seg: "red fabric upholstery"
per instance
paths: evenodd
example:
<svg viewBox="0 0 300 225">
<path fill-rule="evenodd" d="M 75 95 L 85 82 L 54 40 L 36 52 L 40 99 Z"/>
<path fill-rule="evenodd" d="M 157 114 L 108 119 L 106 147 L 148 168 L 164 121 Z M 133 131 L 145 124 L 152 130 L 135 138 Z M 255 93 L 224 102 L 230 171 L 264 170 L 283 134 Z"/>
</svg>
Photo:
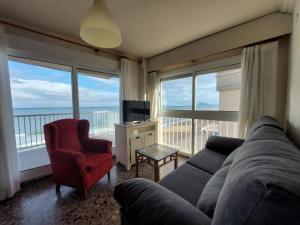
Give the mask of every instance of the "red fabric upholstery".
<svg viewBox="0 0 300 225">
<path fill-rule="evenodd" d="M 107 140 L 94 139 L 90 139 L 88 135 L 89 129 L 89 123 L 87 120 L 67 119 L 63 119 L 45 125 L 44 128 L 45 138 L 47 149 L 51 164 L 55 183 L 59 185 L 64 185 L 83 190 L 87 190 L 106 174 L 112 167 L 112 154 L 111 150 L 112 146 L 112 142 Z"/>
</svg>

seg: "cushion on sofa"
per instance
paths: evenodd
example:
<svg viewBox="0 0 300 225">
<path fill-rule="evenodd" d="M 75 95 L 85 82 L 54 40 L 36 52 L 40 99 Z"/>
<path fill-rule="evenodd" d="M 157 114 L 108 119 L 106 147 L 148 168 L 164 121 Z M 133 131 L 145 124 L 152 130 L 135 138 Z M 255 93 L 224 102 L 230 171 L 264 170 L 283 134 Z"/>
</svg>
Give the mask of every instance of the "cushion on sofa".
<svg viewBox="0 0 300 225">
<path fill-rule="evenodd" d="M 295 201 L 292 196 L 300 196 L 300 153 L 298 149 L 292 145 L 283 141 L 270 139 L 268 140 L 250 141 L 241 146 L 242 150 L 237 153 L 225 180 L 224 186 L 220 194 L 214 214 L 213 221 L 214 225 L 220 224 L 224 225 L 257 224 L 278 224 L 276 220 L 276 216 L 272 217 L 266 212 L 276 212 L 275 208 L 282 208 L 282 216 L 286 215 L 281 221 L 285 220 L 289 222 L 284 224 L 296 224 L 295 214 L 291 218 L 288 211 L 292 209 L 287 206 L 293 205 Z M 274 187 L 292 194 L 287 196 L 284 202 L 277 191 L 272 191 Z M 281 207 L 283 203 L 285 207 Z M 264 208 L 262 212 L 262 205 Z M 297 218 L 299 222 L 299 216 Z"/>
<path fill-rule="evenodd" d="M 220 153 L 209 149 L 204 148 L 206 149 L 201 150 L 190 159 L 186 162 L 191 165 L 207 172 L 211 174 L 213 174 L 220 169 L 223 163 L 226 158 L 226 155 Z"/>
<path fill-rule="evenodd" d="M 259 128 L 246 139 L 246 142 L 252 141 L 267 140 L 275 140 L 284 142 L 290 144 L 292 144 L 288 138 L 286 136 L 284 132 L 277 128 L 268 126 L 263 126 Z"/>
<path fill-rule="evenodd" d="M 229 170 L 230 166 L 230 165 L 227 166 L 222 168 L 213 175 L 207 183 L 204 188 L 198 201 L 197 206 L 198 208 L 211 218 L 212 218 L 214 213 L 217 202 L 221 191 L 224 185 L 225 179 Z"/>
<path fill-rule="evenodd" d="M 210 225 L 212 220 L 198 209 L 183 199 L 179 196 L 158 184 L 148 180 L 140 178 L 134 178 L 136 179 L 131 179 L 117 185 L 114 191 L 114 198 L 119 202 L 122 207 L 121 209 L 123 216 L 122 222 L 134 221 L 134 224 L 153 225 L 182 225 L 186 224 L 193 225 Z M 126 220 L 124 217 L 126 214 Z"/>
<path fill-rule="evenodd" d="M 268 116 L 264 116 L 262 117 L 252 124 L 248 130 L 246 135 L 246 139 L 251 135 L 259 128 L 265 126 L 274 127 L 278 129 L 283 131 L 283 129 L 276 119 L 275 119 L 272 117 Z"/>
<path fill-rule="evenodd" d="M 211 136 L 207 141 L 205 147 L 205 148 L 218 152 L 227 156 L 244 143 L 244 139 L 234 138 L 230 137 L 216 136 Z"/>
<path fill-rule="evenodd" d="M 211 176 L 212 175 L 208 173 L 188 164 L 184 164 L 178 168 L 173 172 L 169 174 L 160 181 L 159 180 L 159 184 L 172 191 L 192 204 L 196 206 L 198 200 L 206 183 L 207 183 Z"/>
<path fill-rule="evenodd" d="M 237 153 L 240 149 L 241 148 L 238 148 L 234 150 L 225 160 L 222 165 L 222 167 L 225 167 L 232 164 L 235 157 Z"/>
</svg>

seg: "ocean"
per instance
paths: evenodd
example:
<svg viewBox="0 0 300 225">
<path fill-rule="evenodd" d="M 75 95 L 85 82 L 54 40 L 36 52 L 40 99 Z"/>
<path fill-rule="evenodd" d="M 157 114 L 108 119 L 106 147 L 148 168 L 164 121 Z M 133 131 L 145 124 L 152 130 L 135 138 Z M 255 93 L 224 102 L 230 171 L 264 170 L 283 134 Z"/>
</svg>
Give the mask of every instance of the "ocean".
<svg viewBox="0 0 300 225">
<path fill-rule="evenodd" d="M 15 116 L 24 115 L 31 115 L 50 114 L 71 113 L 72 113 L 72 108 L 70 107 L 59 107 L 55 108 L 53 107 L 49 107 L 47 108 L 14 108 L 13 111 Z M 119 111 L 119 107 L 80 107 L 80 112 L 85 113 L 89 112 L 102 111 L 118 112 Z"/>
</svg>

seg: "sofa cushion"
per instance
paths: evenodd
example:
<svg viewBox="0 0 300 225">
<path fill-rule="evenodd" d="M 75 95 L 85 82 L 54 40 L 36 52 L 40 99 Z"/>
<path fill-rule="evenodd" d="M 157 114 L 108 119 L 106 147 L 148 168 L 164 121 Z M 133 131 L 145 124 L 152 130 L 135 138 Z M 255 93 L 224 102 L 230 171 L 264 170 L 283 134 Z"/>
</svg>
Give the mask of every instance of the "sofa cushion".
<svg viewBox="0 0 300 225">
<path fill-rule="evenodd" d="M 225 160 L 222 165 L 222 167 L 225 167 L 232 164 L 235 157 L 237 153 L 240 149 L 241 148 L 238 148 L 234 150 Z"/>
<path fill-rule="evenodd" d="M 219 196 L 224 184 L 225 180 L 226 177 L 230 167 L 230 164 L 229 166 L 223 167 L 212 176 L 205 186 L 198 201 L 197 206 L 198 208 L 211 218 L 212 218 L 214 213 L 215 209 Z"/>
<path fill-rule="evenodd" d="M 284 142 L 290 144 L 292 144 L 288 138 L 286 136 L 284 132 L 277 128 L 268 126 L 263 126 L 259 128 L 254 132 L 247 138 L 246 142 L 264 140 L 275 140 Z"/>
<path fill-rule="evenodd" d="M 185 163 L 173 172 L 169 174 L 160 181 L 159 184 L 172 191 L 180 196 L 195 206 L 196 206 L 198 200 L 206 183 L 207 183 L 211 176 L 212 175 L 191 165 Z"/>
<path fill-rule="evenodd" d="M 122 207 L 121 209 L 122 215 L 122 224 L 132 224 L 155 225 L 182 225 L 186 224 L 191 225 L 210 225 L 212 220 L 202 212 L 181 197 L 170 191 L 158 184 L 146 179 L 138 178 L 134 178 L 119 184 L 115 187 L 114 193 L 114 197 Z"/>
<path fill-rule="evenodd" d="M 298 149 L 292 145 L 283 141 L 268 139 L 266 140 L 250 141 L 241 146 L 242 150 L 238 151 L 236 156 L 226 178 L 223 188 L 219 197 L 213 219 L 213 224 L 231 225 L 250 224 L 278 224 L 278 215 L 270 216 L 270 212 L 276 212 L 278 208 L 282 209 L 281 215 L 282 215 L 281 221 L 289 221 L 282 224 L 296 224 L 296 218 L 299 222 L 299 215 L 291 214 L 289 206 L 295 205 L 295 200 L 293 196 L 300 197 L 300 153 Z M 287 194 L 284 201 L 280 192 L 274 191 L 274 187 L 282 191 Z"/>
<path fill-rule="evenodd" d="M 246 139 L 247 139 L 259 128 L 263 126 L 267 126 L 276 128 L 283 131 L 283 129 L 276 119 L 272 118 L 274 117 L 266 116 L 264 116 L 262 117 L 251 125 L 251 126 L 248 130 L 246 135 Z"/>
<path fill-rule="evenodd" d="M 218 152 L 227 156 L 231 153 L 237 148 L 241 146 L 244 142 L 244 139 L 234 138 L 230 137 L 218 136 L 211 136 L 207 141 L 205 147 L 205 148 Z"/>
<path fill-rule="evenodd" d="M 200 151 L 190 159 L 186 162 L 189 164 L 207 172 L 211 174 L 213 174 L 220 169 L 222 165 L 226 158 L 226 155 L 220 153 L 206 148 Z"/>
</svg>

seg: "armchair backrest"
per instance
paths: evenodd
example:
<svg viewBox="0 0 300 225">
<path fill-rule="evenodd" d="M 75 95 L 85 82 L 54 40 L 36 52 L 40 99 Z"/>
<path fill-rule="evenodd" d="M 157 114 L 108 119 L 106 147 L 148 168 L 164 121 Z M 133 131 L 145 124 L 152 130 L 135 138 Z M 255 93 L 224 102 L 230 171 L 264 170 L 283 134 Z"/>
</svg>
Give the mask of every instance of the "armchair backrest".
<svg viewBox="0 0 300 225">
<path fill-rule="evenodd" d="M 45 140 L 47 148 L 49 153 L 58 149 L 59 148 L 70 151 L 81 151 L 81 142 L 84 138 L 88 137 L 89 125 L 88 120 L 68 119 L 58 120 L 44 125 Z"/>
</svg>

